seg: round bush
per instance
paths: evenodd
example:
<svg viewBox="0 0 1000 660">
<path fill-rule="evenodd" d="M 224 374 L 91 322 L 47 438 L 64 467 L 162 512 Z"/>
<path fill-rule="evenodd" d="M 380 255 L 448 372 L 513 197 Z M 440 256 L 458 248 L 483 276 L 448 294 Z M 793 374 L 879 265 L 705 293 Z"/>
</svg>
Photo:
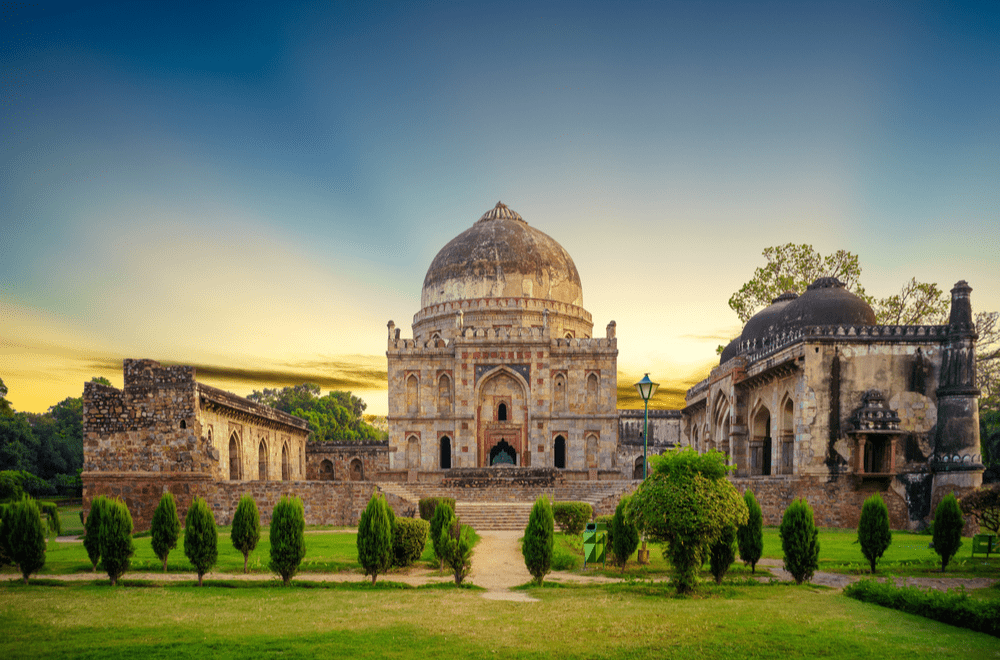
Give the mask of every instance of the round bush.
<svg viewBox="0 0 1000 660">
<path fill-rule="evenodd" d="M 427 520 L 400 517 L 395 519 L 392 537 L 393 543 L 394 566 L 399 567 L 408 566 L 419 559 L 424 550 L 430 526 Z"/>
</svg>

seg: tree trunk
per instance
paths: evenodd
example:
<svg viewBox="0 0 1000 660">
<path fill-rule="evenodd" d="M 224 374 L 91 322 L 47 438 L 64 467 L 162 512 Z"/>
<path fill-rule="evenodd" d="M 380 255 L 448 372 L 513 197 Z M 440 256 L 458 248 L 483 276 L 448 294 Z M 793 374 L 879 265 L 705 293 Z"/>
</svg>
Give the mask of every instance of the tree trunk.
<svg viewBox="0 0 1000 660">
<path fill-rule="evenodd" d="M 247 569 L 248 559 L 248 553 L 244 553 L 244 574 L 248 573 Z"/>
<path fill-rule="evenodd" d="M 372 585 L 375 585 L 377 576 L 377 573 L 373 573 L 372 576 Z"/>
<path fill-rule="evenodd" d="M 168 555 L 164 557 L 163 562 L 163 572 L 166 573 L 167 571 L 167 559 Z"/>
<path fill-rule="evenodd" d="M 202 573 L 198 573 L 198 585 L 199 587 L 203 586 L 203 575 Z"/>
</svg>

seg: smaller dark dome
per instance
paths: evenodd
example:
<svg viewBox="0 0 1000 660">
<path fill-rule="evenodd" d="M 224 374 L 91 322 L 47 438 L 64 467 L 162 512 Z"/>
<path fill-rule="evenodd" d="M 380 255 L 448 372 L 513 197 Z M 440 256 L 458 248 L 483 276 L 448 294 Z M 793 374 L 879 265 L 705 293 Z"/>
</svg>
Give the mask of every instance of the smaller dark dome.
<svg viewBox="0 0 1000 660">
<path fill-rule="evenodd" d="M 800 297 L 790 290 L 775 298 L 770 305 L 753 316 L 746 324 L 736 346 L 731 342 L 723 352 L 720 364 L 740 353 L 739 346 L 750 342 L 756 346 L 763 346 L 767 338 L 811 326 L 845 325 L 868 326 L 876 324 L 875 314 L 869 304 L 857 295 L 848 291 L 843 283 L 834 277 L 818 278 Z"/>
<path fill-rule="evenodd" d="M 741 337 L 738 336 L 730 341 L 723 350 L 720 357 L 720 365 L 737 356 Z"/>
</svg>

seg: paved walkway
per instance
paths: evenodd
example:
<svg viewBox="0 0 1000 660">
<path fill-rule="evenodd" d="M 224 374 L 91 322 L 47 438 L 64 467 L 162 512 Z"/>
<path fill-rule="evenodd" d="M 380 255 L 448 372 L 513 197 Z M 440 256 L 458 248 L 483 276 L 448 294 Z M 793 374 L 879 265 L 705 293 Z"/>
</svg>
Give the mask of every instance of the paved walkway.
<svg viewBox="0 0 1000 660">
<path fill-rule="evenodd" d="M 530 581 L 531 577 L 524 563 L 519 542 L 523 532 L 515 531 L 484 531 L 479 533 L 481 538 L 474 551 L 471 571 L 467 581 L 486 590 L 482 597 L 487 599 L 521 602 L 537 602 L 525 592 L 511 590 Z M 998 580 L 990 578 L 958 578 L 913 577 L 896 579 L 897 583 L 942 590 L 963 586 L 968 589 L 983 588 L 993 585 Z M 453 581 L 453 576 L 434 570 L 420 567 L 378 576 L 382 580 L 389 580 L 417 586 Z M 547 581 L 582 584 L 617 583 L 619 578 L 557 571 L 546 576 Z M 299 579 L 320 582 L 359 582 L 371 580 L 366 575 L 351 571 L 336 573 L 305 573 L 297 575 Z M 849 575 L 817 571 L 810 583 L 840 589 L 867 576 Z M 193 573 L 128 572 L 125 579 L 175 582 L 196 580 Z M 219 573 L 211 572 L 204 577 L 209 580 L 223 580 L 272 581 L 277 578 L 272 573 L 241 574 Z M 780 581 L 792 581 L 791 575 L 782 568 L 783 562 L 778 559 L 763 559 L 758 563 Z M 102 579 L 105 574 L 89 572 L 64 575 L 36 575 L 37 578 L 79 581 Z M 58 537 L 59 542 L 79 541 L 77 537 Z M 330 533 L 354 530 L 321 530 Z M 762 577 L 765 581 L 772 578 Z"/>
</svg>

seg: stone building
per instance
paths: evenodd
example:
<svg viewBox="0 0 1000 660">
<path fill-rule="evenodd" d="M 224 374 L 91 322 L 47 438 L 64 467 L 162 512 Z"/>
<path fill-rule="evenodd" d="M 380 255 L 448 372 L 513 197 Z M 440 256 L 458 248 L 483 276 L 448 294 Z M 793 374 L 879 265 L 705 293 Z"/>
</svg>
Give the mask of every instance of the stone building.
<svg viewBox="0 0 1000 660">
<path fill-rule="evenodd" d="M 584 308 L 580 276 L 570 255 L 553 239 L 530 225 L 518 214 L 500 202 L 438 252 L 424 278 L 420 310 L 413 318 L 412 339 L 404 339 L 392 320 L 388 324 L 388 380 L 390 464 L 394 470 L 407 470 L 412 482 L 433 471 L 500 466 L 551 468 L 581 473 L 585 478 L 598 479 L 600 471 L 620 475 L 622 468 L 618 463 L 617 344 L 614 321 L 608 323 L 603 337 L 594 337 L 592 317 Z"/>
<path fill-rule="evenodd" d="M 124 389 L 119 389 L 91 382 L 85 384 L 83 400 L 84 465 L 82 475 L 85 507 L 99 494 L 123 498 L 131 512 L 137 530 L 147 529 L 162 493 L 169 491 L 175 495 L 182 517 L 195 496 L 206 498 L 220 524 L 228 523 L 242 494 L 251 493 L 257 500 L 263 520 L 268 522 L 273 506 L 283 494 L 294 493 L 303 499 L 309 524 L 353 524 L 376 486 L 366 479 L 376 478 L 388 467 L 387 446 L 307 444 L 308 424 L 303 420 L 196 381 L 193 366 L 163 366 L 152 360 L 124 360 Z M 402 512 L 410 507 L 391 494 L 390 502 Z"/>
<path fill-rule="evenodd" d="M 967 283 L 959 282 L 952 291 L 950 324 L 938 326 L 878 326 L 871 307 L 834 278 L 821 278 L 800 296 L 786 292 L 747 322 L 740 336 L 728 345 L 708 377 L 687 392 L 682 424 L 683 442 L 703 451 L 713 448 L 727 453 L 736 469 L 734 478 L 740 489 L 753 489 L 763 506 L 767 522 L 774 524 L 793 497 L 806 497 L 815 510 L 818 525 L 855 526 L 863 500 L 876 490 L 883 493 L 896 528 L 922 526 L 943 494 L 978 487 L 982 479 L 975 370 L 975 333 Z"/>
</svg>

